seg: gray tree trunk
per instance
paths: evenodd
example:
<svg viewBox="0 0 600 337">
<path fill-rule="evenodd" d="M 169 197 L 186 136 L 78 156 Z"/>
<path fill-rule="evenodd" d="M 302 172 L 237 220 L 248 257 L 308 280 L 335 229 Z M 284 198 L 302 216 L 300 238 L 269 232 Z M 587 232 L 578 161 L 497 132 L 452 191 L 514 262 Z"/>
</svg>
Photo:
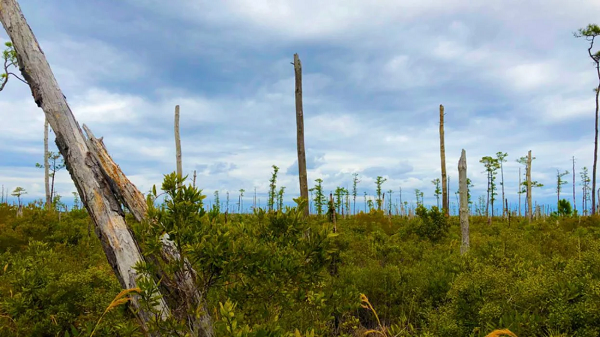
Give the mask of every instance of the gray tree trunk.
<svg viewBox="0 0 600 337">
<path fill-rule="evenodd" d="M 14 45 L 21 73 L 30 86 L 36 104 L 42 108 L 50 125 L 54 131 L 58 148 L 64 158 L 66 166 L 75 184 L 83 203 L 96 226 L 98 235 L 107 258 L 121 285 L 125 289 L 137 288 L 137 273 L 134 268 L 135 264 L 143 260 L 141 253 L 124 219 L 123 213 L 117 200 L 110 190 L 110 184 L 104 177 L 97 162 L 90 154 L 83 134 L 62 93 L 47 61 L 40 47 L 24 17 L 16 0 L 0 0 L 0 20 Z M 131 303 L 142 325 L 146 327 L 148 322 L 153 319 L 151 313 L 141 306 L 137 296 L 133 296 Z M 160 300 L 155 308 L 163 319 L 168 316 L 169 310 L 164 300 Z"/>
<path fill-rule="evenodd" d="M 295 86 L 296 121 L 297 123 L 297 151 L 298 157 L 299 179 L 299 184 L 301 197 L 307 201 L 308 201 L 308 189 L 307 176 L 306 161 L 304 137 L 303 105 L 302 98 L 302 69 L 300 60 L 298 54 L 294 54 Z M 305 217 L 308 216 L 310 211 L 307 206 L 304 210 Z"/>
<path fill-rule="evenodd" d="M 527 174 L 526 180 L 527 178 L 527 191 L 528 209 L 528 213 L 529 221 L 530 223 L 533 219 L 533 214 L 532 193 L 532 188 L 531 169 L 532 159 L 531 150 L 528 151 L 527 164 L 527 169 L 526 176 Z"/>
<path fill-rule="evenodd" d="M 442 189 L 443 209 L 446 216 L 449 216 L 449 206 L 448 189 L 447 180 L 446 165 L 445 150 L 444 127 L 444 107 L 440 104 L 439 110 L 440 116 L 439 134 L 440 136 L 440 153 L 441 159 Z"/>
<path fill-rule="evenodd" d="M 459 215 L 460 221 L 462 242 L 461 245 L 461 254 L 465 254 L 468 250 L 470 245 L 469 236 L 469 212 L 468 197 L 467 174 L 467 169 L 466 152 L 463 148 L 461 155 L 458 165 L 459 177 L 459 194 L 460 198 Z"/>
<path fill-rule="evenodd" d="M 45 119 L 44 128 L 44 177 L 45 185 L 46 205 L 46 209 L 49 210 L 52 208 L 52 198 L 50 189 L 49 174 L 49 162 L 48 153 L 49 153 L 48 149 L 49 127 L 48 121 L 49 120 Z"/>
<path fill-rule="evenodd" d="M 179 105 L 176 105 L 175 109 L 174 126 L 175 139 L 176 151 L 176 165 L 177 175 L 182 178 L 182 159 L 181 148 L 179 120 L 180 118 L 180 110 Z"/>
</svg>

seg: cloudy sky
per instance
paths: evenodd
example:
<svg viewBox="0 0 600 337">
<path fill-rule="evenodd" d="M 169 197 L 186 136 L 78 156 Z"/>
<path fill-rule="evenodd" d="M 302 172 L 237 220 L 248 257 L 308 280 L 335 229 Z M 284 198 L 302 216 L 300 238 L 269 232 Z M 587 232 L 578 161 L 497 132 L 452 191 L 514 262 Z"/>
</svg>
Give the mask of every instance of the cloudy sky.
<svg viewBox="0 0 600 337">
<path fill-rule="evenodd" d="M 198 184 L 211 199 L 214 190 L 236 194 L 245 188 L 248 205 L 255 187 L 264 206 L 272 165 L 280 167 L 278 186 L 286 186 L 286 200 L 298 195 L 295 123 L 293 53 L 299 53 L 303 66 L 305 125 L 309 186 L 322 177 L 326 192 L 338 186 L 351 187 L 353 172 L 359 173 L 359 194 L 374 193 L 376 176 L 387 177 L 384 190 L 403 190 L 403 200 L 415 202 L 414 189 L 423 190 L 427 204 L 435 204 L 431 180 L 440 176 L 438 127 L 440 103 L 445 106 L 447 163 L 452 193 L 457 189 L 457 164 L 461 149 L 466 149 L 475 198 L 486 191 L 486 178 L 480 158 L 501 151 L 508 153 L 505 171 L 507 198 L 515 205 L 519 165 L 515 160 L 533 150 L 533 178 L 546 186 L 533 192 L 538 203 L 556 203 L 556 171 L 572 170 L 571 157 L 576 157 L 577 205 L 581 206 L 580 168 L 592 167 L 595 71 L 587 53 L 588 41 L 574 38 L 573 32 L 600 18 L 600 2 L 593 0 L 551 0 L 475 2 L 463 0 L 358 1 L 176 0 L 169 1 L 143 0 L 30 0 L 21 2 L 22 10 L 36 36 L 78 121 L 86 124 L 103 140 L 115 160 L 143 193 L 161 181 L 162 175 L 174 170 L 173 106 L 180 104 L 184 172 L 198 171 Z M 34 166 L 43 160 L 43 113 L 34 103 L 28 87 L 13 79 L 0 94 L 0 182 L 9 191 L 20 185 L 27 189 L 29 199 L 43 197 L 43 170 Z M 57 191 L 68 200 L 75 189 L 67 172 L 57 174 Z M 9 38 L 0 30 L 0 43 Z M 573 194 L 569 184 L 564 194 Z"/>
</svg>

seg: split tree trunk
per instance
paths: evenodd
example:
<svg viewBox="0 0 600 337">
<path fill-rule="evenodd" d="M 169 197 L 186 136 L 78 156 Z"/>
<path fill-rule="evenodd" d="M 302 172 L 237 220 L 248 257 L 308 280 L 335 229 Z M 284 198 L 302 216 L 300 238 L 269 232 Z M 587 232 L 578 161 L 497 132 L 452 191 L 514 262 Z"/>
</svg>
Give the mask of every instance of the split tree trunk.
<svg viewBox="0 0 600 337">
<path fill-rule="evenodd" d="M 440 152 L 441 160 L 442 188 L 443 208 L 445 215 L 449 217 L 449 204 L 448 191 L 447 178 L 446 167 L 445 150 L 444 127 L 444 107 L 440 104 L 439 110 L 440 116 L 439 135 L 440 133 Z"/>
<path fill-rule="evenodd" d="M 181 149 L 179 120 L 180 118 L 180 110 L 179 105 L 176 105 L 175 109 L 174 126 L 175 139 L 176 151 L 176 164 L 177 174 L 181 179 L 182 175 L 182 158 Z"/>
<path fill-rule="evenodd" d="M 461 230 L 462 241 L 461 246 L 461 254 L 465 254 L 468 250 L 470 245 L 469 238 L 469 212 L 468 197 L 467 174 L 467 169 L 466 152 L 463 148 L 461 155 L 458 165 L 459 177 L 459 191 L 460 199 L 459 214 Z"/>
<path fill-rule="evenodd" d="M 45 118 L 44 129 L 44 179 L 45 183 L 46 205 L 46 209 L 49 210 L 52 208 L 52 198 L 50 189 L 49 174 L 49 160 L 48 155 L 49 151 L 48 150 L 49 126 L 47 118 Z"/>
<path fill-rule="evenodd" d="M 300 60 L 298 54 L 294 54 L 294 62 L 293 62 L 295 74 L 295 98 L 296 112 L 297 134 L 297 151 L 298 157 L 299 179 L 300 193 L 302 198 L 308 201 L 308 189 L 307 176 L 306 161 L 304 137 L 303 105 L 302 98 L 302 69 Z M 310 211 L 308 207 L 304 209 L 304 215 L 308 216 Z"/>
<path fill-rule="evenodd" d="M 63 94 L 40 47 L 24 17 L 16 0 L 0 0 L 0 20 L 13 43 L 21 73 L 30 86 L 36 104 L 42 108 L 50 125 L 54 131 L 58 148 L 64 158 L 66 166 L 72 178 L 84 204 L 96 226 L 98 235 L 107 258 L 123 289 L 137 288 L 137 273 L 134 269 L 135 264 L 143 260 L 140 250 L 124 220 L 123 213 L 115 196 L 111 193 L 109 183 L 104 177 L 97 162 L 90 154 L 83 134 L 69 107 Z M 138 299 L 135 295 L 131 302 L 143 326 L 151 319 L 151 313 L 141 307 Z M 161 312 L 161 317 L 166 317 L 170 311 L 162 299 L 155 308 Z"/>
<path fill-rule="evenodd" d="M 527 191 L 528 209 L 528 213 L 529 221 L 530 223 L 533 219 L 532 198 L 532 186 L 531 173 L 531 169 L 532 159 L 531 150 L 528 151 L 527 164 L 527 178 L 526 176 L 527 182 Z"/>
</svg>

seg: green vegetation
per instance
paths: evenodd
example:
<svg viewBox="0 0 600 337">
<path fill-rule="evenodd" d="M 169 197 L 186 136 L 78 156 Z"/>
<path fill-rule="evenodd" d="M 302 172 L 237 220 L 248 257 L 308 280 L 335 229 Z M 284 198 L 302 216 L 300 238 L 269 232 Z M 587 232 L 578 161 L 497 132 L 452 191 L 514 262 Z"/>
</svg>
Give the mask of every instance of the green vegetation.
<svg viewBox="0 0 600 337">
<path fill-rule="evenodd" d="M 567 335 L 596 336 L 600 333 L 600 223 L 597 217 L 573 217 L 568 200 L 560 200 L 558 213 L 530 224 L 523 218 L 496 219 L 488 226 L 486 217 L 471 217 L 471 249 L 467 255 L 459 255 L 460 231 L 457 217 L 447 217 L 435 206 L 429 209 L 421 205 L 415 210 L 416 216 L 389 216 L 377 210 L 337 220 L 337 233 L 327 218 L 314 216 L 305 221 L 301 213 L 307 202 L 298 200 L 296 206 L 270 212 L 259 209 L 252 214 L 226 214 L 204 211 L 202 191 L 184 183 L 174 173 L 166 176 L 162 186 L 163 202 L 156 201 L 161 191 L 149 193 L 148 221 L 141 223 L 128 219 L 147 259 L 157 256 L 163 235 L 167 234 L 197 271 L 197 287 L 206 295 L 208 308 L 213 317 L 217 336 L 361 336 L 365 334 L 392 336 L 483 336 L 495 329 L 508 329 L 519 336 Z M 84 209 L 61 213 L 44 210 L 41 201 L 23 207 L 22 216 L 16 217 L 18 207 L 0 204 L 0 336 L 89 336 L 95 328 L 94 336 L 140 336 L 141 332 L 129 310 L 127 292 L 123 293 L 91 228 L 91 221 Z M 182 263 L 160 264 L 156 266 L 145 264 L 137 267 L 148 278 L 158 266 L 167 273 L 166 280 L 182 268 Z M 136 293 L 151 302 L 152 284 L 142 281 Z M 150 328 L 164 331 L 182 324 L 176 318 Z"/>
</svg>

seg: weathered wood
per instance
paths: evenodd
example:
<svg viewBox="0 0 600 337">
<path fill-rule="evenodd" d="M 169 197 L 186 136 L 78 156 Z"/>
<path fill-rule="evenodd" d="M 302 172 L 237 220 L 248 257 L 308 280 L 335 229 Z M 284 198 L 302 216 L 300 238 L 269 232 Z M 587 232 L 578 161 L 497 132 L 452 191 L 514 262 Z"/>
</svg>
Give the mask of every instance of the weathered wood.
<svg viewBox="0 0 600 337">
<path fill-rule="evenodd" d="M 139 249 L 124 220 L 123 213 L 117 200 L 114 196 L 96 161 L 90 154 L 82 132 L 63 95 L 47 61 L 34 35 L 26 21 L 16 0 L 0 0 L 0 20 L 13 43 L 17 56 L 20 71 L 30 87 L 36 104 L 43 109 L 46 117 L 56 136 L 56 143 L 65 161 L 66 166 L 74 182 L 83 203 L 96 226 L 96 231 L 108 260 L 122 287 L 128 289 L 137 287 L 134 265 L 143 259 Z M 135 295 L 131 303 L 143 327 L 152 319 L 152 314 L 140 306 L 138 299 Z M 170 311 L 162 299 L 154 309 L 160 312 L 161 317 L 165 318 Z"/>
<path fill-rule="evenodd" d="M 166 301 L 172 313 L 181 318 L 185 317 L 194 336 L 206 337 L 213 336 L 212 320 L 209 314 L 204 298 L 195 284 L 196 273 L 187 259 L 183 260 L 183 269 L 176 272 L 173 280 L 160 268 L 158 263 L 154 263 L 158 273 L 158 278 L 162 280 L 160 286 L 164 291 Z M 83 128 L 88 136 L 87 143 L 91 153 L 100 165 L 102 172 L 109 183 L 113 193 L 130 211 L 139 222 L 144 221 L 146 217 L 148 206 L 142 194 L 125 175 L 117 164 L 113 161 L 101 139 L 97 139 L 89 128 L 84 123 Z M 175 262 L 180 263 L 180 254 L 173 243 L 164 235 L 162 239 L 163 245 L 160 258 L 167 264 Z M 201 313 L 196 317 L 196 310 L 201 308 Z"/>
<path fill-rule="evenodd" d="M 44 182 L 45 180 L 46 209 L 49 210 L 52 208 L 52 197 L 50 189 L 49 174 L 49 159 L 48 155 L 49 153 L 48 149 L 49 127 L 48 121 L 45 117 L 44 128 Z"/>
<path fill-rule="evenodd" d="M 530 223 L 533 219 L 533 215 L 532 194 L 532 184 L 531 173 L 532 157 L 531 150 L 528 151 L 527 162 L 526 174 L 527 184 L 527 189 L 528 215 L 529 221 Z"/>
<path fill-rule="evenodd" d="M 299 180 L 300 193 L 302 198 L 308 201 L 308 189 L 307 176 L 306 161 L 304 137 L 303 105 L 302 98 L 302 69 L 300 60 L 298 54 L 294 54 L 295 86 L 295 100 L 296 112 L 297 134 L 297 152 L 298 158 Z M 307 206 L 304 210 L 305 216 L 308 216 L 310 211 Z"/>
<path fill-rule="evenodd" d="M 145 219 L 147 211 L 147 205 L 144 196 L 126 176 L 108 153 L 102 139 L 97 139 L 89 128 L 83 123 L 83 128 L 87 136 L 86 143 L 91 154 L 96 159 L 105 178 L 111 188 L 112 193 L 116 196 L 118 200 L 128 208 L 137 221 L 141 222 Z"/>
<path fill-rule="evenodd" d="M 442 180 L 441 184 L 442 184 L 443 209 L 446 216 L 449 216 L 449 207 L 448 188 L 446 166 L 445 148 L 444 125 L 444 106 L 440 104 L 439 109 L 439 114 L 440 122 L 439 126 L 440 146 L 441 168 Z"/>
<path fill-rule="evenodd" d="M 463 148 L 461 155 L 458 165 L 459 177 L 459 195 L 460 199 L 459 214 L 461 230 L 461 254 L 465 254 L 468 250 L 470 245 L 469 234 L 469 211 L 468 196 L 467 173 L 467 169 L 466 152 Z"/>
<path fill-rule="evenodd" d="M 175 109 L 174 126 L 175 141 L 176 149 L 176 165 L 177 175 L 182 178 L 182 156 L 181 152 L 180 129 L 180 110 L 179 105 L 176 105 Z"/>
</svg>

